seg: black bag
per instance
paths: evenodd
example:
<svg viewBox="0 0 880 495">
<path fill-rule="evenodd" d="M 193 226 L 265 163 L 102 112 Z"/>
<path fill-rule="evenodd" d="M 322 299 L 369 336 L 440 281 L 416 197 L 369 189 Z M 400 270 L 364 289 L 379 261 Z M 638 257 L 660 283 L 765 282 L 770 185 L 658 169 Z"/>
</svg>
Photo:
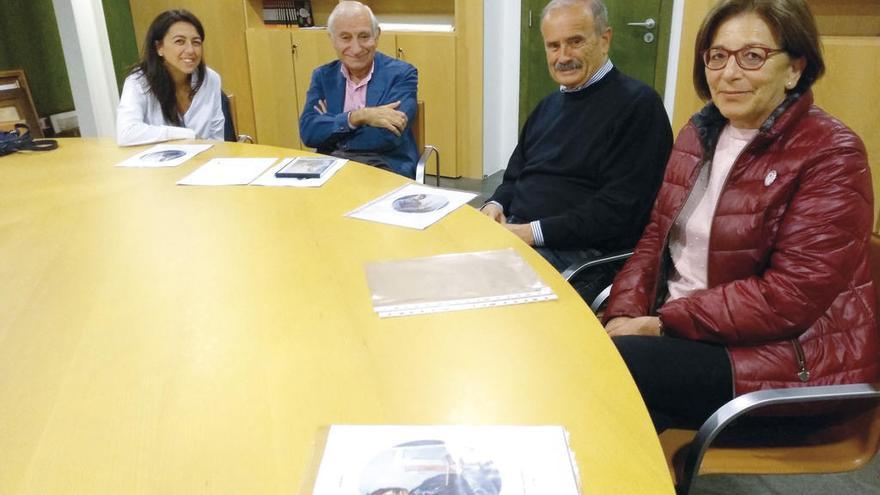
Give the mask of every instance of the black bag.
<svg viewBox="0 0 880 495">
<path fill-rule="evenodd" d="M 23 124 L 15 124 L 15 130 L 7 132 L 0 132 L 0 157 L 20 150 L 41 151 L 46 151 L 55 149 L 59 146 L 56 140 L 44 139 L 34 140 L 31 135 L 28 126 Z"/>
</svg>

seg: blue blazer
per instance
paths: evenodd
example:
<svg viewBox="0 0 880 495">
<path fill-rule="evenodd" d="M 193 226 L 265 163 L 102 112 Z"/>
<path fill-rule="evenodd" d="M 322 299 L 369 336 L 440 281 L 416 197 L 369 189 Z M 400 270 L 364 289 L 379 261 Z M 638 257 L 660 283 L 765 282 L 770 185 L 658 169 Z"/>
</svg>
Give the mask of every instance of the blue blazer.
<svg viewBox="0 0 880 495">
<path fill-rule="evenodd" d="M 386 129 L 364 126 L 352 130 L 348 124 L 348 114 L 343 111 L 346 81 L 341 71 L 341 62 L 337 60 L 317 68 L 313 73 L 304 108 L 299 121 L 300 136 L 306 146 L 316 148 L 319 153 L 330 153 L 336 150 L 355 152 L 379 152 L 395 172 L 413 179 L 418 158 L 418 153 L 411 127 L 417 108 L 417 70 L 412 65 L 376 52 L 372 77 L 367 86 L 366 105 L 372 107 L 400 101 L 398 109 L 407 115 L 408 125 L 400 137 Z M 327 102 L 327 114 L 319 114 L 316 109 L 319 99 Z"/>
</svg>

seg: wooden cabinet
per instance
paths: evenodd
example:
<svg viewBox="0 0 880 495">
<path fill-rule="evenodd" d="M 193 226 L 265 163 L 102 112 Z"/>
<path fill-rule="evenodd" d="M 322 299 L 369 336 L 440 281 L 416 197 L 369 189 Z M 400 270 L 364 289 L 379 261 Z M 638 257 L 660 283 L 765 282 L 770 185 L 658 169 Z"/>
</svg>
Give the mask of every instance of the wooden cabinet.
<svg viewBox="0 0 880 495">
<path fill-rule="evenodd" d="M 286 30 L 248 29 L 246 35 L 249 70 L 251 74 L 262 75 L 252 80 L 253 95 L 252 99 L 255 118 L 255 137 L 260 143 L 292 148 L 301 148 L 297 119 L 299 112 L 298 107 L 296 79 L 293 60 L 291 32 Z"/>
<path fill-rule="evenodd" d="M 417 68 L 419 75 L 419 100 L 425 101 L 425 142 L 437 147 L 441 155 L 441 175 L 449 177 L 461 176 L 456 166 L 457 161 L 456 124 L 456 77 L 455 36 L 447 33 L 423 34 L 407 34 L 396 34 L 397 52 L 399 58 L 408 62 Z M 436 168 L 432 159 L 426 171 L 431 174 L 435 173 Z"/>
</svg>

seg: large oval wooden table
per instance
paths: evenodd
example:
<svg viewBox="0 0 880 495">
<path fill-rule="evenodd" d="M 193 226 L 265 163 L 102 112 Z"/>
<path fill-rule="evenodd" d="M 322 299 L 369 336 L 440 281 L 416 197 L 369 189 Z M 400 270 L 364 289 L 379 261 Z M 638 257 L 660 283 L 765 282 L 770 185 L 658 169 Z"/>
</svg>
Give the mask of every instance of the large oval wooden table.
<svg viewBox="0 0 880 495">
<path fill-rule="evenodd" d="M 213 157 L 283 157 L 304 152 L 263 146 L 221 143 L 177 168 L 133 169 L 113 166 L 144 148 L 119 148 L 110 140 L 67 139 L 55 152 L 13 154 L 0 161 L 0 494 L 296 494 L 315 468 L 313 451 L 321 429 L 331 424 L 556 424 L 568 428 L 584 494 L 672 494 L 673 486 L 647 412 L 623 363 L 592 313 L 560 276 L 531 249 L 471 207 L 463 207 L 423 232 L 347 218 L 342 214 L 406 182 L 400 176 L 350 163 L 321 189 L 175 186 L 176 181 Z M 373 311 L 364 272 L 364 262 L 512 247 L 528 260 L 559 297 L 558 301 L 380 320 Z"/>
</svg>

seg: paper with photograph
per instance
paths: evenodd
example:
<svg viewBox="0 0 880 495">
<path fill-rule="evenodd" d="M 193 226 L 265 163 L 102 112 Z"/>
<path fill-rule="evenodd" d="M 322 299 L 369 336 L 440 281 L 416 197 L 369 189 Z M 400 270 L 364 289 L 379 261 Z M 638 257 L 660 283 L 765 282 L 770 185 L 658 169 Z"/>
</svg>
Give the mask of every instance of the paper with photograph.
<svg viewBox="0 0 880 495">
<path fill-rule="evenodd" d="M 425 426 L 334 425 L 329 430 L 312 495 L 472 495 L 578 495 L 578 477 L 576 465 L 568 444 L 568 434 L 562 426 L 461 426 L 447 425 Z"/>
<path fill-rule="evenodd" d="M 116 165 L 119 167 L 174 167 L 183 163 L 198 154 L 212 147 L 212 144 L 198 144 L 194 145 L 178 144 L 161 144 L 152 147 L 135 155 Z"/>
<path fill-rule="evenodd" d="M 209 186 L 230 185 L 246 185 L 253 181 L 277 160 L 277 158 L 216 158 L 209 161 L 176 183 L 180 185 L 205 185 Z"/>
<path fill-rule="evenodd" d="M 349 217 L 417 229 L 424 229 L 447 215 L 454 210 L 476 197 L 474 193 L 444 189 L 440 189 L 417 184 L 407 184 L 384 195 L 346 214 Z"/>
<path fill-rule="evenodd" d="M 289 157 L 281 160 L 281 162 L 273 166 L 251 183 L 251 185 L 266 186 L 311 187 L 319 187 L 328 181 L 346 164 L 348 160 L 330 157 Z M 294 171 L 313 172 L 319 170 L 319 177 L 311 178 L 277 177 L 276 173 L 283 168 L 292 166 Z"/>
<path fill-rule="evenodd" d="M 426 257 L 367 263 L 365 268 L 374 310 L 382 317 L 393 317 L 490 307 L 553 300 L 558 298 L 523 258 L 511 248 L 501 250 L 448 254 Z"/>
</svg>

